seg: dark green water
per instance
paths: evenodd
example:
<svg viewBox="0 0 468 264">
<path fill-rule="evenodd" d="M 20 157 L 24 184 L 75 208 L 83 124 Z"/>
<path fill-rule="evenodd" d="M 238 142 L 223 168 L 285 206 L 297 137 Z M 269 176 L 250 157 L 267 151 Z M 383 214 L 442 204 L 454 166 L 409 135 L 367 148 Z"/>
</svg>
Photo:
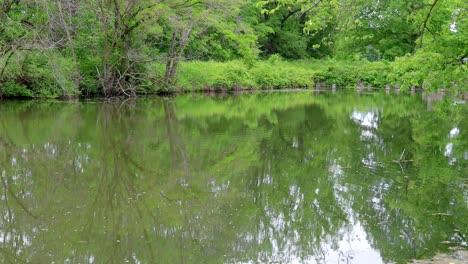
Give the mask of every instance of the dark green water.
<svg viewBox="0 0 468 264">
<path fill-rule="evenodd" d="M 453 246 L 466 247 L 468 230 L 468 105 L 444 101 L 428 104 L 419 96 L 403 96 L 294 93 L 271 93 L 219 98 L 184 96 L 168 99 L 155 98 L 113 102 L 0 102 L 0 263 L 365 263 L 404 263 L 414 258 L 428 258 Z"/>
</svg>

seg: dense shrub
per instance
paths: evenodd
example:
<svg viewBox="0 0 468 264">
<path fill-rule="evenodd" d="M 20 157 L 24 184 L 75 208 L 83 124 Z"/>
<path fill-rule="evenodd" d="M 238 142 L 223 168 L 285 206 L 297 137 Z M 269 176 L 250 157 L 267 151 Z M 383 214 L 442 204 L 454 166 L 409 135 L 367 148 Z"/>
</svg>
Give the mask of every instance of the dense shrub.
<svg viewBox="0 0 468 264">
<path fill-rule="evenodd" d="M 18 83 L 13 80 L 9 80 L 5 82 L 0 84 L 0 95 L 3 97 L 32 97 L 33 95 L 32 91 L 28 89 L 27 88 L 26 86 Z"/>
<path fill-rule="evenodd" d="M 73 81 L 74 77 L 75 79 L 73 65 L 69 59 L 56 52 L 46 52 L 42 53 L 36 52 L 29 52 L 27 56 L 21 53 L 17 54 L 7 71 L 4 73 L 3 80 L 0 80 L 0 92 L 6 97 L 56 97 L 64 95 L 69 96 L 79 94 L 79 92 L 74 86 Z"/>
<path fill-rule="evenodd" d="M 357 81 L 361 82 L 366 85 L 370 85 L 375 88 L 381 88 L 385 87 L 388 83 L 388 76 L 390 73 L 391 69 L 388 62 L 368 62 L 364 61 L 360 66 L 355 68 L 354 73 L 353 73 Z"/>
<path fill-rule="evenodd" d="M 435 90 L 446 86 L 446 81 L 440 74 L 444 67 L 444 58 L 441 54 L 430 52 L 416 52 L 416 54 L 397 58 L 392 64 L 391 74 L 389 76 L 389 82 L 394 85 L 400 85 L 402 90 L 407 90 L 412 87 L 418 87 L 430 90 Z"/>
<path fill-rule="evenodd" d="M 243 89 L 252 88 L 253 84 L 251 74 L 248 67 L 240 63 L 238 64 L 231 64 L 227 66 L 224 70 L 216 79 L 214 83 L 214 87 L 219 88 L 226 88 L 230 90 L 237 89 Z"/>
<path fill-rule="evenodd" d="M 466 76 L 467 64 L 447 62 L 443 56 L 437 53 L 419 52 L 413 55 L 398 58 L 393 62 L 384 61 L 376 62 L 370 62 L 366 60 L 311 60 L 289 61 L 283 59 L 277 55 L 272 56 L 267 60 L 247 64 L 243 61 L 237 60 L 225 62 L 204 61 L 194 61 L 180 62 L 177 86 L 180 91 L 196 91 L 212 89 L 230 90 L 247 89 L 272 89 L 313 88 L 317 82 L 328 87 L 334 84 L 339 88 L 354 88 L 361 85 L 370 86 L 376 89 L 383 89 L 387 84 L 401 86 L 403 91 L 413 87 L 417 87 L 429 90 L 436 90 L 442 88 L 448 88 L 456 91 L 466 90 L 468 83 Z M 10 67 L 9 71 L 5 73 L 3 83 L 0 79 L 0 94 L 4 97 L 20 96 L 25 97 L 52 97 L 77 94 L 89 95 L 97 93 L 97 84 L 95 78 L 82 77 L 80 81 L 80 91 L 76 90 L 71 81 L 73 77 L 73 64 L 58 54 L 49 54 L 48 60 L 40 57 L 31 56 L 27 62 Z M 163 80 L 165 65 L 161 63 L 153 63 L 146 66 L 144 71 L 148 73 L 141 89 L 135 90 L 142 94 L 164 88 Z M 92 71 L 91 67 L 95 62 L 90 61 L 88 65 L 80 65 L 80 70 Z"/>
</svg>

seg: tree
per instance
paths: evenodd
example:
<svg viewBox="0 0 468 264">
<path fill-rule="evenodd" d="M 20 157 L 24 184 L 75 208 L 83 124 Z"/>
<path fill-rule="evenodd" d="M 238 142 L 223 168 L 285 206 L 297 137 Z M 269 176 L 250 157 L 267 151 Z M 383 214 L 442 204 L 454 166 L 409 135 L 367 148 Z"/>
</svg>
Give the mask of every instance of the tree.
<svg viewBox="0 0 468 264">
<path fill-rule="evenodd" d="M 241 25 L 242 23 L 238 17 L 242 8 L 246 3 L 242 0 L 233 1 L 225 0 L 220 1 L 216 0 L 193 1 L 179 0 L 167 5 L 167 9 L 173 12 L 167 12 L 163 19 L 167 25 L 170 36 L 167 52 L 165 72 L 163 81 L 165 86 L 170 89 L 176 85 L 177 79 L 177 73 L 179 62 L 183 56 L 186 47 L 192 39 L 201 37 L 210 30 L 218 32 L 238 44 L 241 56 L 246 57 L 252 57 L 252 51 L 254 43 L 247 38 L 238 37 L 238 35 L 248 35 L 248 32 L 236 32 L 236 27 L 231 25 Z"/>
<path fill-rule="evenodd" d="M 323 57 L 330 54 L 331 48 L 333 44 L 332 39 L 336 30 L 338 11 L 338 1 L 326 1 L 318 0 L 314 1 L 286 0 L 277 0 L 273 1 L 257 1 L 257 5 L 261 10 L 264 23 L 270 27 L 271 31 L 261 43 L 263 51 L 268 55 L 277 53 L 287 58 L 297 59 L 311 57 Z"/>
<path fill-rule="evenodd" d="M 89 0 L 87 3 L 89 9 L 94 10 L 95 17 L 97 18 L 102 40 L 100 65 L 97 69 L 98 73 L 98 77 L 102 87 L 102 93 L 106 96 L 110 96 L 120 94 L 131 95 L 135 93 L 135 85 L 139 83 L 141 72 L 135 71 L 137 64 L 144 62 L 147 58 L 138 52 L 145 45 L 139 40 L 144 34 L 143 28 L 158 19 L 163 1 L 114 0 Z"/>
<path fill-rule="evenodd" d="M 355 6 L 350 18 L 342 27 L 336 38 L 337 46 L 337 56 L 344 58 L 356 55 L 372 61 L 384 59 L 393 59 L 398 56 L 402 56 L 408 53 L 412 53 L 415 48 L 418 35 L 418 27 L 414 22 L 413 16 L 417 9 L 421 8 L 418 0 L 414 1 L 361 1 L 358 6 Z"/>
</svg>

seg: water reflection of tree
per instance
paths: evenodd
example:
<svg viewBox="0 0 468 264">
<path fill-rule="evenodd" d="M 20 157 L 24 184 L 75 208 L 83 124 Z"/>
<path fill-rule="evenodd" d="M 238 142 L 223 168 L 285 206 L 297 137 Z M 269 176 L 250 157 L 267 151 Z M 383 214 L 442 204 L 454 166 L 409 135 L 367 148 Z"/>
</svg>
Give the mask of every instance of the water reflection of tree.
<svg viewBox="0 0 468 264">
<path fill-rule="evenodd" d="M 252 173 L 255 177 L 250 180 L 248 189 L 257 211 L 254 220 L 250 222 L 249 233 L 243 235 L 253 237 L 254 241 L 248 251 L 253 258 L 265 263 L 274 261 L 285 262 L 296 260 L 305 261 L 313 255 L 318 262 L 325 262 L 326 252 L 325 245 L 335 246 L 340 238 L 340 230 L 347 225 L 346 215 L 333 192 L 334 180 L 328 176 L 329 161 L 327 158 L 331 143 L 321 139 L 331 131 L 333 125 L 320 108 L 315 106 L 293 108 L 286 111 L 276 113 L 278 122 L 275 126 L 269 127 L 272 131 L 270 137 L 262 140 L 258 148 L 261 164 Z"/>
<path fill-rule="evenodd" d="M 315 254 L 318 262 L 323 257 L 326 244 L 333 248 L 351 225 L 353 219 L 362 223 L 373 246 L 379 249 L 385 260 L 403 261 L 441 248 L 439 240 L 452 237 L 456 228 L 459 234 L 466 234 L 467 209 L 461 183 L 467 163 L 463 158 L 451 167 L 442 152 L 449 141 L 454 143 L 454 157 L 462 157 L 466 151 L 466 114 L 460 116 L 457 122 L 421 112 L 419 108 L 405 110 L 406 101 L 390 100 L 379 120 L 378 129 L 372 130 L 374 137 L 362 137 L 363 128 L 349 117 L 353 108 L 365 108 L 372 102 L 352 97 L 338 100 L 315 98 L 316 104 L 305 107 L 296 105 L 273 111 L 275 105 L 263 105 L 259 111 L 250 111 L 248 117 L 196 109 L 184 99 L 130 101 L 123 104 L 108 103 L 40 105 L 30 106 L 28 112 L 11 106 L 10 114 L 1 116 L 0 155 L 3 198 L 0 205 L 6 217 L 1 218 L 3 240 L 1 261 L 65 262 L 66 258 L 79 263 L 128 261 L 133 262 L 211 263 L 243 261 L 266 262 L 270 260 L 288 261 L 291 256 L 304 260 Z M 229 109 L 229 105 L 257 102 L 261 97 L 236 100 L 204 99 L 196 105 L 205 103 L 215 109 Z M 405 147 L 408 159 L 413 159 L 415 163 L 402 167 L 392 162 L 399 157 Z M 455 123 L 461 130 L 457 139 L 449 139 L 445 136 Z M 363 161 L 370 154 L 374 156 L 375 166 L 364 166 Z M 211 114 L 199 116 L 192 111 L 205 111 Z M 433 127 L 433 134 L 424 133 L 425 127 Z M 433 215 L 444 210 L 452 216 Z M 274 102 L 284 97 L 268 98 L 268 102 Z M 342 102 L 358 100 L 349 105 Z M 12 164 L 12 157 L 16 157 L 16 165 Z M 440 197 L 436 204 L 433 197 Z"/>
<path fill-rule="evenodd" d="M 402 262 L 412 258 L 430 257 L 433 253 L 444 248 L 441 242 L 459 236 L 456 234 L 466 234 L 467 230 L 463 225 L 467 220 L 467 207 L 463 200 L 463 192 L 460 182 L 463 172 L 450 165 L 443 153 L 448 137 L 447 133 L 457 121 L 442 113 L 427 112 L 423 110 L 416 115 L 409 115 L 404 112 L 389 112 L 379 120 L 379 129 L 374 132 L 374 136 L 366 138 L 351 151 L 349 164 L 356 164 L 350 168 L 357 173 L 349 172 L 344 184 L 354 187 L 359 195 L 353 197 L 353 210 L 359 215 L 359 219 L 366 223 L 365 229 L 371 237 L 373 246 L 380 249 L 384 260 Z M 358 166 L 369 151 L 376 160 L 373 166 Z M 459 160 L 457 165 L 466 168 L 466 162 Z M 403 163 L 394 162 L 399 159 L 404 151 Z"/>
<path fill-rule="evenodd" d="M 50 198 L 49 194 L 56 191 L 55 187 L 61 184 L 60 180 L 51 182 L 55 184 L 43 184 L 51 179 L 57 180 L 55 171 L 48 170 L 46 163 L 52 161 L 58 170 L 64 167 L 64 163 L 55 163 L 57 145 L 48 144 L 40 145 L 34 145 L 35 136 L 33 127 L 26 121 L 40 112 L 45 113 L 31 104 L 20 104 L 13 103 L 2 105 L 2 110 L 0 142 L 1 180 L 3 188 L 1 207 L 5 207 L 5 217 L 1 218 L 3 239 L 1 245 L 5 262 L 31 262 L 35 237 L 41 237 L 44 232 L 44 225 L 40 224 L 45 218 L 44 213 Z M 63 109 L 69 112 L 74 112 L 76 108 Z M 37 175 L 33 172 L 37 169 L 43 175 Z M 36 261 L 44 258 L 36 257 Z M 65 156 L 68 153 L 61 153 Z M 52 109 L 57 107 L 51 106 Z"/>
</svg>

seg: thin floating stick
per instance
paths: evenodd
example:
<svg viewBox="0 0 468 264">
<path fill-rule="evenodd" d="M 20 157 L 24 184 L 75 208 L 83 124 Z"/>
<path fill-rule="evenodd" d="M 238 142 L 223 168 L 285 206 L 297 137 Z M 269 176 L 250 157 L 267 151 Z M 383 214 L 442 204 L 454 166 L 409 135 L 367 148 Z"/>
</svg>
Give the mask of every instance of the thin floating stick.
<svg viewBox="0 0 468 264">
<path fill-rule="evenodd" d="M 430 215 L 434 216 L 452 216 L 452 214 L 444 213 L 434 213 Z"/>
<path fill-rule="evenodd" d="M 405 148 L 402 153 L 400 157 L 399 161 L 401 161 L 406 151 L 406 148 Z"/>
<path fill-rule="evenodd" d="M 400 160 L 393 160 L 393 162 L 398 163 L 402 164 L 401 163 L 413 162 L 413 160 L 403 160 L 404 155 L 406 151 L 406 147 L 401 154 L 400 158 L 398 159 Z"/>
</svg>

